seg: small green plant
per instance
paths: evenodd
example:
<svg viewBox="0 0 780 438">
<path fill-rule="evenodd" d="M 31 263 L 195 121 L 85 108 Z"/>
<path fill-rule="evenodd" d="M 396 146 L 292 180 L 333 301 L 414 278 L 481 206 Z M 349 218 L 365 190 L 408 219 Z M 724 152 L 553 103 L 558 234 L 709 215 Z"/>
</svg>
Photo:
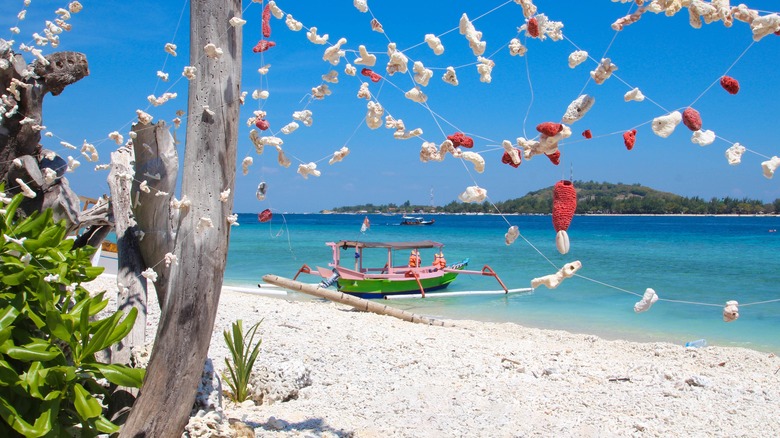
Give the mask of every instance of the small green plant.
<svg viewBox="0 0 780 438">
<path fill-rule="evenodd" d="M 64 221 L 54 224 L 51 210 L 34 214 L 22 220 L 16 219 L 16 212 L 23 198 L 18 194 L 6 206 L 0 201 L 0 350 L 0 436 L 95 436 L 100 433 L 113 433 L 120 429 L 105 417 L 104 406 L 110 396 L 102 380 L 121 386 L 140 387 L 145 371 L 115 364 L 105 364 L 96 360 L 95 353 L 113 345 L 125 337 L 133 327 L 136 315 L 135 308 L 122 320 L 123 313 L 118 311 L 105 319 L 93 319 L 108 303 L 101 293 L 93 297 L 81 284 L 95 279 L 104 269 L 90 265 L 90 258 L 96 249 L 89 247 L 73 249 L 73 241 L 65 238 L 67 230 Z"/>
<path fill-rule="evenodd" d="M 248 385 L 253 366 L 257 358 L 262 340 L 258 339 L 256 344 L 254 344 L 254 339 L 260 324 L 263 320 L 253 325 L 247 332 L 245 336 L 243 332 L 242 320 L 238 320 L 232 324 L 232 334 L 227 330 L 224 331 L 224 337 L 232 358 L 232 363 L 227 357 L 225 360 L 229 375 L 222 375 L 231 390 L 230 396 L 232 400 L 239 403 L 245 401 L 248 395 Z"/>
</svg>

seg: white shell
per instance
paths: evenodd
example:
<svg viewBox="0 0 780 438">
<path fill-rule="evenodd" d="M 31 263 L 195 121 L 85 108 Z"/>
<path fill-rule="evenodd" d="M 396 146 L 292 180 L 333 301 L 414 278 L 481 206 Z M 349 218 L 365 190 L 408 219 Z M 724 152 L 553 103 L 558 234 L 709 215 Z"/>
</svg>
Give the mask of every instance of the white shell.
<svg viewBox="0 0 780 438">
<path fill-rule="evenodd" d="M 567 233 L 565 230 L 557 231 L 556 238 L 556 246 L 558 250 L 561 254 L 566 254 L 569 252 L 570 246 L 569 238 Z"/>
</svg>

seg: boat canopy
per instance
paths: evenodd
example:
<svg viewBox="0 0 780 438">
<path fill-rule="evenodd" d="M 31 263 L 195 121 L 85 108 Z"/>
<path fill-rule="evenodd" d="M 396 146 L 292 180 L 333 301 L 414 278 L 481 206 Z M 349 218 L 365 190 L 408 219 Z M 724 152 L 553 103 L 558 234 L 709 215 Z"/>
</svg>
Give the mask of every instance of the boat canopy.
<svg viewBox="0 0 780 438">
<path fill-rule="evenodd" d="M 353 241 L 346 241 L 342 240 L 337 242 L 328 242 L 327 245 L 334 247 L 341 247 L 342 249 L 353 248 L 386 248 L 402 250 L 407 249 L 434 248 L 442 248 L 444 244 L 437 242 L 428 240 L 418 241 L 390 242 L 375 242 Z"/>
</svg>

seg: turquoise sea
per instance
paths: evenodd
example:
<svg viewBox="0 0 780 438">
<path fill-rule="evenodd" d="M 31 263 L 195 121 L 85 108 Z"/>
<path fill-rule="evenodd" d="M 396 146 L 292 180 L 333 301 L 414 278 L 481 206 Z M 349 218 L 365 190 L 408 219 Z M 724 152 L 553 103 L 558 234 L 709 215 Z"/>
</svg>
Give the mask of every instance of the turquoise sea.
<svg viewBox="0 0 780 438">
<path fill-rule="evenodd" d="M 550 216 L 444 215 L 425 215 L 425 219 L 436 219 L 433 226 L 400 226 L 401 216 L 368 215 L 372 227 L 364 234 L 359 231 L 365 215 L 275 214 L 271 222 L 259 223 L 255 214 L 239 215 L 240 227 L 233 227 L 224 284 L 255 288 L 265 273 L 291 278 L 303 264 L 326 267 L 332 255 L 325 242 L 338 240 L 393 241 L 430 239 L 444 243 L 447 262 L 452 263 L 469 258 L 469 269 L 480 270 L 485 264 L 494 269 L 509 288 L 530 287 L 530 279 L 553 273 L 565 263 L 579 259 L 583 266 L 573 278 L 566 279 L 557 289 L 537 288 L 533 293 L 505 295 L 469 296 L 394 300 L 384 302 L 426 316 L 499 322 L 512 322 L 531 327 L 556 329 L 596 335 L 604 338 L 680 343 L 704 338 L 709 345 L 741 346 L 780 354 L 780 231 L 780 217 L 648 216 L 575 216 L 569 229 L 571 251 L 563 257 L 555 249 L 555 235 Z M 461 275 L 446 291 L 499 290 L 499 284 L 489 277 Z M 663 299 L 683 302 L 658 301 L 648 312 L 635 313 L 633 307 L 640 297 L 649 286 Z M 740 302 L 740 318 L 728 324 L 722 320 L 723 305 L 730 299 Z M 503 242 L 508 225 L 518 225 L 522 237 L 509 247 Z M 315 283 L 320 279 L 306 274 L 298 280 Z M 422 252 L 423 260 L 432 261 L 433 255 Z M 395 260 L 405 261 L 409 254 L 403 253 Z"/>
</svg>

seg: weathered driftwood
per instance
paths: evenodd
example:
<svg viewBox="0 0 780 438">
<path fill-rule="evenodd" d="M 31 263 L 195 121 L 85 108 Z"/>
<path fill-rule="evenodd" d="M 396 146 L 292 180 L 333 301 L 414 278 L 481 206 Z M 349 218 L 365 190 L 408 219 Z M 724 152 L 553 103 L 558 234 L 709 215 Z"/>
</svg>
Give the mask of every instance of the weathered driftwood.
<svg viewBox="0 0 780 438">
<path fill-rule="evenodd" d="M 409 322 L 440 326 L 453 326 L 446 322 L 429 318 L 408 312 L 403 310 L 336 291 L 332 291 L 324 288 L 303 283 L 274 275 L 263 275 L 263 281 L 289 290 L 298 291 L 353 307 L 359 310 L 371 312 L 382 315 L 392 316 Z"/>
<path fill-rule="evenodd" d="M 137 134 L 133 142 L 135 156 L 135 168 L 136 176 L 132 187 L 133 199 L 132 207 L 139 228 L 144 230 L 144 235 L 139 244 L 142 255 L 146 265 L 152 267 L 157 275 L 157 279 L 154 283 L 159 303 L 164 303 L 168 290 L 171 269 L 163 261 L 166 254 L 174 251 L 175 227 L 178 223 L 179 210 L 170 208 L 176 187 L 178 168 L 178 156 L 172 136 L 165 123 L 161 121 L 154 125 L 135 124 L 132 131 Z M 145 181 L 149 192 L 140 190 L 140 185 Z"/>
<path fill-rule="evenodd" d="M 129 312 L 132 307 L 138 308 L 138 314 L 133 328 L 128 336 L 112 347 L 111 356 L 111 363 L 129 363 L 131 346 L 143 346 L 145 342 L 145 335 L 147 308 L 147 293 L 146 278 L 141 275 L 145 268 L 138 244 L 138 228 L 135 221 L 130 204 L 132 186 L 134 173 L 131 163 L 133 156 L 132 150 L 123 146 L 111 154 L 111 168 L 108 178 L 108 184 L 110 189 L 115 223 L 115 232 L 117 237 L 118 259 L 117 284 L 118 288 L 117 304 L 118 310 Z"/>
<path fill-rule="evenodd" d="M 188 420 L 206 359 L 219 300 L 228 248 L 229 226 L 226 218 L 232 211 L 233 197 L 221 203 L 219 194 L 226 189 L 233 189 L 235 177 L 241 71 L 242 36 L 240 29 L 229 25 L 229 18 L 242 16 L 241 0 L 192 0 L 190 4 L 190 64 L 197 68 L 197 77 L 190 82 L 186 144 L 181 193 L 192 199 L 192 206 L 180 215 L 176 240 L 176 253 L 180 264 L 172 267 L 170 288 L 162 306 L 161 317 L 143 386 L 134 407 L 120 433 L 120 437 L 171 437 L 180 436 Z M 218 59 L 207 58 L 201 50 L 208 42 L 217 45 L 225 53 Z M 214 227 L 205 226 L 208 219 Z M 206 104 L 213 114 L 205 110 Z"/>
<path fill-rule="evenodd" d="M 44 57 L 45 61 L 37 60 L 28 65 L 21 55 L 14 53 L 9 42 L 0 39 L 0 85 L 4 95 L 0 103 L 0 178 L 5 179 L 10 193 L 14 194 L 20 191 L 15 178 L 19 178 L 36 192 L 36 197 L 25 201 L 20 207 L 27 214 L 47 208 L 53 208 L 55 220 L 66 219 L 72 232 L 79 227 L 79 200 L 69 187 L 67 180 L 63 176 L 49 184 L 44 184 L 40 165 L 44 152 L 39 144 L 43 127 L 42 109 L 44 96 L 48 93 L 57 96 L 68 85 L 78 81 L 89 74 L 87 60 L 83 54 L 74 52 L 59 52 Z M 18 158 L 24 160 L 23 165 L 13 170 L 13 161 Z"/>
</svg>

